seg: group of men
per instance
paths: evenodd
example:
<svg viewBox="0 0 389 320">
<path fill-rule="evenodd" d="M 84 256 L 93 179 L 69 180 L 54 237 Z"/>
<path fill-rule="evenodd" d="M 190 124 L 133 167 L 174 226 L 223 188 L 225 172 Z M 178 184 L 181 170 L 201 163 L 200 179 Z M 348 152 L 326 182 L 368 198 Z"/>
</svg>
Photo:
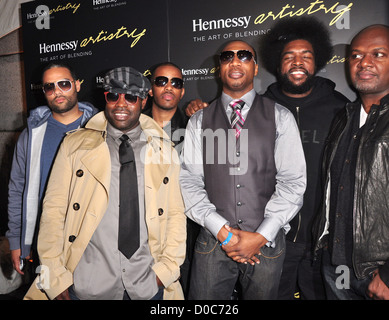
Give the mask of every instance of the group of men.
<svg viewBox="0 0 389 320">
<path fill-rule="evenodd" d="M 43 71 L 42 84 L 48 105 L 33 110 L 16 146 L 9 188 L 9 240 L 15 269 L 22 274 L 21 262 L 31 254 L 41 266 L 41 272 L 26 294 L 26 299 L 212 299 L 229 300 L 237 292 L 239 299 L 291 299 L 297 289 L 305 299 L 389 299 L 389 226 L 386 219 L 387 177 L 389 127 L 386 112 L 389 107 L 389 26 L 380 25 L 368 27 L 356 35 L 350 45 L 349 66 L 350 78 L 360 98 L 353 104 L 335 89 L 335 83 L 316 75 L 331 57 L 332 48 L 328 30 L 315 18 L 281 20 L 261 42 L 260 55 L 263 64 L 277 79 L 262 96 L 254 91 L 254 78 L 258 73 L 258 58 L 254 47 L 242 41 L 232 41 L 226 44 L 219 56 L 222 94 L 209 105 L 199 100 L 193 101 L 186 110 L 189 120 L 177 106 L 184 94 L 184 83 L 180 68 L 169 62 L 154 67 L 150 80 L 131 67 L 115 68 L 107 73 L 104 80 L 105 110 L 99 112 L 91 106 L 76 100 L 80 85 L 74 72 L 64 65 L 51 65 Z M 338 286 L 336 267 L 340 265 L 347 267 L 350 275 L 345 286 Z M 315 141 L 301 141 L 300 133 L 308 130 L 315 131 Z M 142 113 L 149 95 L 152 99 L 151 107 Z"/>
</svg>

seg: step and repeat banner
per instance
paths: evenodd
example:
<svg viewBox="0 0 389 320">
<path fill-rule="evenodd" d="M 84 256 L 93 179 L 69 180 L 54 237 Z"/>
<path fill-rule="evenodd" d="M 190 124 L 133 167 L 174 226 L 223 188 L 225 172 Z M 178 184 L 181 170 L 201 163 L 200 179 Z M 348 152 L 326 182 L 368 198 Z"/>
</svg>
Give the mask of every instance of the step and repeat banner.
<svg viewBox="0 0 389 320">
<path fill-rule="evenodd" d="M 79 101 L 89 101 L 102 110 L 105 104 L 102 92 L 102 81 L 104 73 L 112 68 L 120 66 L 131 66 L 148 75 L 152 66 L 161 62 L 170 61 L 180 66 L 184 76 L 186 92 L 181 104 L 183 108 L 191 99 L 200 98 L 205 101 L 211 101 L 219 95 L 221 88 L 218 78 L 218 65 L 216 56 L 226 42 L 233 40 L 244 40 L 257 49 L 261 38 L 270 31 L 273 25 L 282 18 L 304 16 L 315 16 L 326 24 L 331 32 L 334 49 L 334 55 L 319 75 L 333 80 L 337 85 L 337 89 L 352 100 L 356 97 L 347 79 L 345 49 L 355 34 L 364 27 L 376 23 L 389 24 L 389 2 L 385 0 L 343 0 L 339 1 L 325 0 L 279 0 L 275 1 L 259 0 L 144 0 L 140 1 L 126 0 L 93 0 L 71 1 L 51 0 L 37 1 L 22 4 L 23 38 L 27 104 L 29 109 L 45 103 L 41 87 L 41 74 L 42 66 L 53 61 L 66 62 L 74 67 L 82 84 Z M 260 71 L 255 80 L 255 90 L 262 94 L 275 79 L 260 66 Z"/>
</svg>

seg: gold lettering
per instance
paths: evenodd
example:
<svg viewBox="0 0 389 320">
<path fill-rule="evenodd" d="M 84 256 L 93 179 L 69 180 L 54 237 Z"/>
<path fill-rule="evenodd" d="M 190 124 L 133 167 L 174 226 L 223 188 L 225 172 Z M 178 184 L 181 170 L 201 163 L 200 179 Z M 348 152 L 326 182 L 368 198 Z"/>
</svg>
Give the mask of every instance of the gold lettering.
<svg viewBox="0 0 389 320">
<path fill-rule="evenodd" d="M 81 3 L 76 4 L 78 3 L 73 4 L 69 2 L 66 6 L 62 5 L 59 5 L 55 8 L 50 10 L 49 14 L 55 13 L 66 10 L 73 9 L 73 14 L 77 11 L 81 4 Z"/>
<path fill-rule="evenodd" d="M 219 69 L 221 67 L 215 67 L 210 70 L 210 74 L 216 73 Z"/>
<path fill-rule="evenodd" d="M 334 55 L 328 62 L 328 64 L 334 64 L 341 63 L 341 64 L 346 62 L 347 60 L 347 58 L 341 58 L 341 56 Z"/>
<path fill-rule="evenodd" d="M 135 33 L 137 32 L 137 28 L 136 28 L 130 33 L 128 33 L 127 28 L 123 26 L 118 29 L 117 29 L 116 33 L 111 33 L 107 35 L 108 32 L 103 30 L 99 32 L 99 33 L 95 39 L 92 35 L 88 38 L 83 39 L 80 44 L 81 47 L 85 47 L 91 43 L 94 44 L 103 41 L 109 41 L 113 40 L 118 39 L 124 36 L 128 36 L 126 37 L 134 39 L 131 44 L 131 48 L 135 46 L 137 44 L 141 37 L 143 37 L 146 33 L 146 29 L 143 29 L 143 31 L 139 33 Z"/>
<path fill-rule="evenodd" d="M 305 14 L 310 15 L 322 11 L 326 14 L 331 14 L 336 15 L 331 21 L 329 25 L 331 26 L 335 23 L 347 12 L 351 10 L 353 3 L 349 3 L 346 7 L 338 10 L 335 9 L 339 6 L 339 2 L 335 3 L 332 7 L 328 8 L 323 4 L 323 0 L 316 0 L 310 4 L 307 8 L 300 8 L 295 10 L 295 5 L 289 6 L 291 5 L 287 4 L 275 15 L 272 10 L 267 13 L 262 13 L 257 16 L 254 21 L 254 24 L 261 24 L 267 20 L 267 19 L 272 18 L 273 20 L 282 19 L 286 17 L 300 16 Z"/>
</svg>

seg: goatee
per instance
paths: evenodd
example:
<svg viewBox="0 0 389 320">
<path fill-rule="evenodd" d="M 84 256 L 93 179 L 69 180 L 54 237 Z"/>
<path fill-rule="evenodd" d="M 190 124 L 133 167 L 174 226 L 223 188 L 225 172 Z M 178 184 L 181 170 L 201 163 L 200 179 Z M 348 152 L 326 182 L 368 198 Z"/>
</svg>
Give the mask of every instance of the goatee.
<svg viewBox="0 0 389 320">
<path fill-rule="evenodd" d="M 311 90 L 314 84 L 314 76 L 315 75 L 307 73 L 307 78 L 303 83 L 299 85 L 295 85 L 294 83 L 290 81 L 287 74 L 279 74 L 278 77 L 278 81 L 284 91 L 293 94 L 303 94 Z"/>
</svg>

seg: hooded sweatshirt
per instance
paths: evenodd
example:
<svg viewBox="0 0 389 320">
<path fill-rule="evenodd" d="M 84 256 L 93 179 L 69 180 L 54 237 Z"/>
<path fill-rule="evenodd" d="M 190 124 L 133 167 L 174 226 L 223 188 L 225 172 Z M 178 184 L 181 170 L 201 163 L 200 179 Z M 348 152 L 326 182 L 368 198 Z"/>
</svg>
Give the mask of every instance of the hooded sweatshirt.
<svg viewBox="0 0 389 320">
<path fill-rule="evenodd" d="M 21 257 L 23 258 L 29 255 L 34 236 L 37 219 L 40 213 L 39 210 L 40 171 L 41 151 L 48 120 L 51 114 L 51 109 L 47 106 L 41 106 L 32 110 L 27 120 L 27 127 L 23 130 L 18 139 L 14 152 L 9 184 L 8 207 L 8 225 L 9 229 L 6 234 L 9 241 L 11 250 L 21 249 Z M 78 107 L 84 113 L 81 117 L 81 127 L 93 116 L 99 110 L 87 102 L 79 102 Z"/>
<path fill-rule="evenodd" d="M 335 90 L 335 83 L 328 79 L 320 77 L 315 77 L 313 90 L 309 95 L 303 98 L 293 98 L 288 96 L 283 93 L 278 83 L 274 83 L 270 85 L 264 95 L 274 100 L 288 109 L 293 113 L 299 128 L 307 167 L 307 187 L 304 196 L 304 204 L 300 211 L 290 223 L 291 229 L 287 235 L 287 239 L 294 242 L 305 243 L 307 244 L 311 242 L 311 232 L 313 220 L 319 209 L 322 194 L 321 185 L 321 172 L 322 154 L 331 123 L 336 113 L 345 106 L 346 102 L 350 102 L 347 98 Z"/>
</svg>

